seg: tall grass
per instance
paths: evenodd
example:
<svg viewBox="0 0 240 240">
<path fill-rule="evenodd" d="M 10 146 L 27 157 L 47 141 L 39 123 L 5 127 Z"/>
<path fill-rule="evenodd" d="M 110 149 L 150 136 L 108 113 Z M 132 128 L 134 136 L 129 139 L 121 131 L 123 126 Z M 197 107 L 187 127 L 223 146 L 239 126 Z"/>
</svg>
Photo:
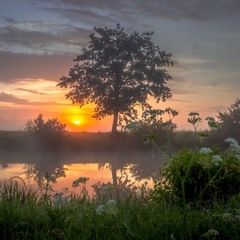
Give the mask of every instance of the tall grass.
<svg viewBox="0 0 240 240">
<path fill-rule="evenodd" d="M 55 204 L 57 193 L 42 191 L 34 191 L 27 188 L 22 180 L 18 178 L 15 178 L 1 186 L 0 203 L 0 239 L 74 239 L 121 239 L 125 240 L 136 239 L 240 239 L 240 196 L 236 195 L 229 200 L 225 205 L 215 202 L 212 208 L 197 207 L 190 204 L 181 206 L 170 201 L 166 198 L 155 201 L 151 198 L 151 194 L 146 194 L 146 189 L 142 189 L 141 192 L 133 192 L 124 198 L 117 197 L 114 193 L 99 197 L 99 195 L 91 198 L 83 191 L 78 195 L 68 194 L 66 199 L 63 193 L 57 200 L 62 200 L 61 204 Z"/>
</svg>

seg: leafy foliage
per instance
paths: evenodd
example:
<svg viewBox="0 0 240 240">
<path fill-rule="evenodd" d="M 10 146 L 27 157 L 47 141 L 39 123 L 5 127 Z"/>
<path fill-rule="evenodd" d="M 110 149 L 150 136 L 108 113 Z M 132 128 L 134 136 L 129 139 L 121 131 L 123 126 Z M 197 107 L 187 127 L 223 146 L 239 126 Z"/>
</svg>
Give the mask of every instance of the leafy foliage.
<svg viewBox="0 0 240 240">
<path fill-rule="evenodd" d="M 139 135 L 143 138 L 144 143 L 151 144 L 157 149 L 158 149 L 166 154 L 167 150 L 164 146 L 169 145 L 169 143 L 173 136 L 174 132 L 177 128 L 177 125 L 173 122 L 173 118 L 177 116 L 179 112 L 170 108 L 166 108 L 165 110 L 148 108 L 150 109 L 148 109 L 142 113 L 142 117 L 141 119 L 137 121 L 133 121 L 129 124 L 126 127 L 126 131 L 127 130 L 134 134 Z M 163 115 L 165 114 L 169 115 L 168 116 L 168 120 L 164 120 Z"/>
<path fill-rule="evenodd" d="M 184 150 L 172 158 L 168 166 L 162 170 L 163 181 L 156 184 L 155 192 L 156 196 L 167 193 L 171 198 L 183 203 L 197 203 L 202 205 L 211 203 L 215 200 L 226 202 L 231 197 L 240 192 L 240 181 L 239 177 L 240 171 L 240 147 L 234 139 L 227 139 L 226 142 L 230 143 L 230 148 L 223 153 L 219 153 L 216 149 L 204 148 L 197 150 Z"/>
<path fill-rule="evenodd" d="M 229 137 L 234 138 L 238 140 L 240 140 L 240 99 L 236 99 L 236 100 L 227 111 L 223 113 L 221 112 L 220 111 L 218 116 L 220 128 L 219 130 L 225 137 Z"/>
<path fill-rule="evenodd" d="M 236 101 L 224 112 L 219 112 L 218 117 L 217 115 L 218 121 L 214 122 L 213 123 L 213 127 L 214 127 L 210 133 L 208 138 L 206 139 L 205 143 L 209 145 L 216 144 L 221 144 L 223 140 L 230 137 L 235 139 L 240 142 L 240 99 L 236 99 Z"/>
<path fill-rule="evenodd" d="M 120 115 L 125 119 L 136 114 L 135 106 L 139 104 L 143 107 L 149 106 L 147 102 L 149 95 L 155 97 L 158 103 L 161 99 L 164 101 L 171 96 L 170 90 L 166 85 L 167 81 L 172 78 L 164 67 L 172 66 L 171 54 L 161 50 L 158 46 L 155 46 L 151 39 L 154 32 L 145 32 L 141 34 L 134 32 L 128 35 L 118 23 L 115 29 L 107 28 L 94 28 L 95 32 L 90 35 L 89 47 L 82 49 L 82 54 L 76 57 L 74 66 L 70 70 L 68 76 L 63 76 L 60 80 L 58 86 L 72 89 L 66 94 L 66 98 L 82 106 L 86 104 L 93 103 L 96 105 L 94 118 L 101 119 L 108 115 L 114 115 L 112 131 L 116 131 L 118 119 Z"/>
<path fill-rule="evenodd" d="M 56 146 L 60 143 L 61 139 L 66 131 L 65 128 L 66 128 L 66 124 L 61 123 L 58 119 L 55 118 L 45 121 L 42 114 L 39 114 L 37 118 L 32 120 L 28 120 L 25 127 L 25 130 L 30 134 L 38 139 L 40 143 L 50 147 L 54 145 Z"/>
</svg>

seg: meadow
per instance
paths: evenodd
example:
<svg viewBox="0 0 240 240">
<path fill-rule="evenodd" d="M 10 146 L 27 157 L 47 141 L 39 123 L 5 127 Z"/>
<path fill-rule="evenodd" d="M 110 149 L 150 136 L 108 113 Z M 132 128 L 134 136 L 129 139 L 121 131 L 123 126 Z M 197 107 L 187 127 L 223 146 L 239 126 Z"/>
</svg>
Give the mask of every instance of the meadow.
<svg viewBox="0 0 240 240">
<path fill-rule="evenodd" d="M 177 131 L 168 143 L 171 143 L 171 150 L 168 145 L 163 147 L 151 136 L 147 139 L 150 145 L 146 145 L 135 135 L 124 133 L 114 136 L 109 133 L 81 133 L 69 134 L 61 144 L 61 150 L 78 151 L 88 150 L 93 151 L 107 150 L 112 151 L 143 147 L 147 149 L 153 145 L 161 151 L 173 151 L 166 164 L 160 171 L 163 176 L 162 180 L 156 181 L 154 188 L 150 188 L 147 183 L 137 187 L 132 185 L 128 186 L 119 181 L 117 185 L 103 183 L 93 186 L 95 194 L 90 197 L 85 187 L 88 177 L 84 175 L 73 182 L 76 191 L 72 192 L 67 190 L 60 192 L 54 192 L 52 188 L 51 176 L 47 176 L 37 190 L 28 188 L 23 180 L 16 177 L 0 185 L 0 239 L 7 239 L 240 239 L 240 184 L 239 180 L 240 168 L 239 154 L 240 148 L 237 141 L 230 138 L 223 142 L 221 147 L 201 147 L 201 139 L 195 132 L 187 131 Z M 36 145 L 32 138 L 23 132 L 1 132 L 0 136 L 2 149 L 31 151 L 37 148 L 47 151 L 46 145 Z M 55 144 L 51 150 L 60 148 Z"/>
<path fill-rule="evenodd" d="M 46 184 L 41 190 L 35 191 L 27 189 L 17 179 L 13 179 L 8 185 L 1 186 L 0 213 L 0 238 L 3 239 L 239 239 L 240 231 L 240 196 L 236 195 L 232 197 L 224 204 L 220 201 L 215 201 L 210 205 L 195 205 L 194 203 L 182 204 L 178 203 L 166 196 L 156 199 L 154 196 L 154 191 L 150 191 L 146 186 L 130 191 L 126 197 L 121 197 L 120 191 L 108 186 L 96 192 L 95 198 L 90 199 L 83 186 L 79 186 L 79 194 L 63 193 L 55 193 L 51 191 L 51 187 Z"/>
</svg>

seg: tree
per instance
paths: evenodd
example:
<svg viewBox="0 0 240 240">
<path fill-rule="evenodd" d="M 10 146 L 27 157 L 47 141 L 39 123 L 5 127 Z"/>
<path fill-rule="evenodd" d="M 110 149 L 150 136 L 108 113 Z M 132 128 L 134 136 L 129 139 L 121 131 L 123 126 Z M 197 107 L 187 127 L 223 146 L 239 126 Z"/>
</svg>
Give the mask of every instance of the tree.
<svg viewBox="0 0 240 240">
<path fill-rule="evenodd" d="M 66 128 L 66 124 L 61 123 L 58 119 L 55 118 L 45 121 L 42 114 L 39 114 L 37 118 L 32 120 L 28 120 L 25 127 L 25 130 L 40 141 L 40 143 L 45 145 L 49 147 L 57 146 L 59 143 L 62 137 L 66 131 L 65 128 Z"/>
<path fill-rule="evenodd" d="M 208 138 L 206 138 L 205 143 L 206 144 L 210 146 L 217 143 L 223 148 L 228 147 L 228 144 L 225 145 L 227 146 L 223 146 L 222 143 L 225 139 L 229 138 L 233 138 L 239 142 L 240 140 L 240 99 L 236 99 L 234 103 L 224 112 L 219 112 L 217 116 L 217 120 L 218 119 L 215 123 L 215 128 L 210 131 Z"/>
<path fill-rule="evenodd" d="M 108 115 L 113 115 L 112 133 L 116 133 L 118 122 L 121 118 L 126 120 L 137 114 L 135 108 L 138 104 L 143 108 L 151 106 L 147 102 L 149 95 L 154 97 L 157 102 L 164 101 L 171 96 L 170 90 L 166 85 L 167 81 L 172 79 L 165 68 L 173 65 L 171 58 L 172 54 L 161 50 L 158 46 L 155 46 L 151 39 L 154 32 L 145 32 L 140 34 L 136 31 L 128 35 L 118 23 L 114 29 L 105 27 L 103 28 L 94 28 L 95 32 L 90 35 L 89 47 L 83 49 L 81 54 L 74 59 L 75 64 L 69 71 L 68 76 L 61 76 L 58 86 L 72 89 L 66 94 L 66 98 L 72 100 L 73 103 L 77 103 L 81 107 L 86 104 L 93 103 L 96 105 L 93 116 L 99 120 Z"/>
<path fill-rule="evenodd" d="M 225 113 L 219 112 L 219 113 L 217 117 L 219 120 L 219 126 L 220 126 L 219 130 L 226 138 L 231 137 L 237 139 L 235 140 L 240 140 L 240 99 L 236 99 L 234 103 L 228 109 L 228 111 L 223 112 Z"/>
</svg>

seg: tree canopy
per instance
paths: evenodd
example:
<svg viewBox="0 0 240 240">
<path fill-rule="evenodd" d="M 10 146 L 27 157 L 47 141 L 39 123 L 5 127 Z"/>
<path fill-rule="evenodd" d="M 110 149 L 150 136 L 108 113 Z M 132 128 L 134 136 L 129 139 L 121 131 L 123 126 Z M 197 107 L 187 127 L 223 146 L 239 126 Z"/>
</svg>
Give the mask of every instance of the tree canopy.
<svg viewBox="0 0 240 240">
<path fill-rule="evenodd" d="M 95 103 L 94 117 L 100 119 L 112 114 L 113 118 L 112 132 L 116 132 L 118 122 L 120 118 L 125 120 L 130 118 L 137 113 L 135 107 L 139 105 L 144 108 L 149 106 L 147 97 L 151 96 L 155 98 L 157 102 L 164 101 L 171 96 L 170 89 L 166 86 L 167 82 L 171 77 L 165 68 L 173 65 L 173 61 L 171 60 L 172 54 L 161 50 L 158 46 L 155 46 L 152 40 L 153 32 L 144 32 L 141 34 L 136 31 L 130 34 L 126 33 L 123 28 L 118 23 L 115 28 L 94 28 L 94 32 L 89 35 L 90 39 L 88 47 L 82 49 L 82 53 L 74 59 L 74 65 L 69 71 L 68 76 L 62 76 L 58 85 L 61 87 L 70 88 L 70 91 L 66 94 L 66 98 L 72 100 L 73 103 L 77 103 L 81 107 L 86 104 Z"/>
<path fill-rule="evenodd" d="M 221 131 L 225 137 L 231 137 L 237 139 L 235 140 L 240 140 L 240 99 L 236 99 L 234 103 L 229 107 L 227 111 L 223 112 L 219 112 L 218 116 L 220 127 L 219 131 Z"/>
<path fill-rule="evenodd" d="M 34 120 L 31 119 L 26 122 L 25 129 L 28 133 L 37 138 L 40 142 L 40 143 L 45 145 L 49 147 L 57 146 L 60 142 L 61 138 L 63 137 L 66 132 L 66 124 L 61 123 L 58 119 L 55 118 L 49 119 L 45 121 L 42 114 L 39 114 L 37 118 L 33 119 Z"/>
</svg>

